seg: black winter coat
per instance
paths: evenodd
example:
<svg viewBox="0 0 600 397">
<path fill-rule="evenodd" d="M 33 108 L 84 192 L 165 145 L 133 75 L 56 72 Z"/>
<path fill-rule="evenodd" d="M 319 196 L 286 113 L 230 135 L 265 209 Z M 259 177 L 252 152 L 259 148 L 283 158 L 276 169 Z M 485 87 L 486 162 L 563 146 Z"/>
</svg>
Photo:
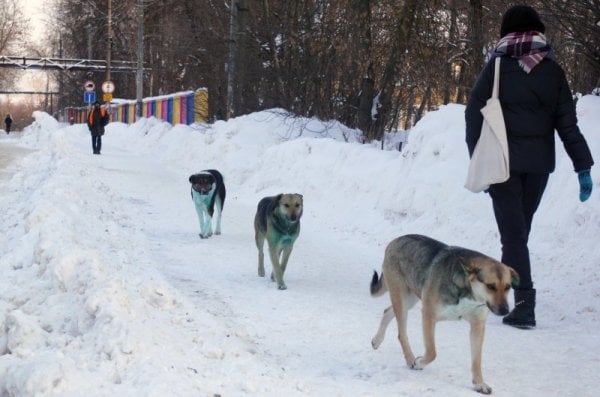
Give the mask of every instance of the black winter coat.
<svg viewBox="0 0 600 397">
<path fill-rule="evenodd" d="M 501 102 L 507 133 L 509 149 L 509 164 L 512 171 L 535 173 L 551 173 L 555 167 L 555 142 L 554 131 L 556 130 L 574 166 L 575 171 L 590 169 L 593 164 L 592 155 L 586 142 L 578 127 L 574 104 L 564 72 L 560 66 L 553 60 L 546 58 L 541 62 L 528 74 L 518 65 L 518 60 L 510 57 L 502 57 L 500 69 L 500 82 L 499 97 Z M 494 62 L 492 59 L 484 68 L 471 92 L 465 113 L 466 123 L 466 141 L 470 156 L 479 138 L 483 119 L 480 110 L 491 95 L 494 77 Z"/>
<path fill-rule="evenodd" d="M 87 124 L 90 131 L 92 135 L 103 135 L 105 131 L 104 127 L 109 123 L 109 117 L 108 112 L 104 109 L 98 109 L 92 108 L 88 114 L 87 120 Z"/>
</svg>

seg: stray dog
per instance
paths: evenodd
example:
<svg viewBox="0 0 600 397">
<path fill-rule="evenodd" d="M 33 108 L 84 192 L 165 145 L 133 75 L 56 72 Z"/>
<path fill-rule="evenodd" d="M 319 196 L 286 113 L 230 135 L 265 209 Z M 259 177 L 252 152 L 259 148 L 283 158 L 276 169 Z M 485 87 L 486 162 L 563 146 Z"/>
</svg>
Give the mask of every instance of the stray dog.
<svg viewBox="0 0 600 397">
<path fill-rule="evenodd" d="M 226 191 L 222 174 L 218 170 L 211 169 L 202 171 L 189 177 L 189 181 L 191 184 L 191 194 L 198 217 L 200 228 L 200 238 L 204 239 L 212 236 L 212 218 L 216 210 L 216 220 L 215 235 L 221 235 L 221 216 L 225 200 Z"/>
<path fill-rule="evenodd" d="M 254 223 L 256 245 L 258 249 L 258 276 L 265 277 L 263 245 L 266 238 L 272 265 L 271 280 L 276 281 L 279 290 L 283 290 L 287 288 L 283 280 L 283 276 L 295 241 L 300 234 L 300 220 L 303 210 L 303 198 L 302 194 L 282 194 L 261 199 L 258 205 Z"/>
<path fill-rule="evenodd" d="M 407 365 L 412 369 L 422 369 L 436 358 L 436 352 L 434 336 L 436 322 L 441 320 L 464 319 L 470 322 L 470 335 L 472 363 L 471 367 L 474 387 L 476 391 L 485 394 L 490 394 L 492 390 L 483 380 L 481 369 L 481 355 L 488 309 L 498 316 L 506 315 L 509 311 L 507 296 L 513 280 L 517 285 L 519 278 L 515 270 L 481 253 L 463 248 L 449 246 L 428 237 L 420 235 L 405 235 L 390 242 L 385 251 L 381 279 L 375 271 L 370 286 L 371 296 L 381 296 L 389 289 L 392 305 L 385 309 L 378 331 L 372 340 L 373 349 L 377 349 L 383 341 L 386 329 L 392 319 L 396 316 L 398 328 L 398 336 Z M 422 316 L 425 351 L 423 356 L 415 358 L 408 341 L 407 332 L 407 312 L 420 298 L 422 302 Z"/>
</svg>

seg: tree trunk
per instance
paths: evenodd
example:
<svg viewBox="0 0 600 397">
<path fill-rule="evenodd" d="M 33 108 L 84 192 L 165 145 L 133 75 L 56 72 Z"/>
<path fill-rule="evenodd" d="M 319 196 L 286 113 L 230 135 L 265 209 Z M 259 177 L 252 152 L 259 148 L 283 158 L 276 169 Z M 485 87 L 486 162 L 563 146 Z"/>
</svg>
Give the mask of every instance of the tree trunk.
<svg viewBox="0 0 600 397">
<path fill-rule="evenodd" d="M 274 102 L 279 106 L 284 106 L 282 102 L 285 94 L 285 88 L 282 76 L 282 71 L 281 62 L 279 58 L 277 45 L 275 40 L 274 33 L 271 27 L 271 22 L 272 16 L 271 14 L 269 0 L 263 0 L 263 12 L 265 16 L 266 25 L 266 31 L 268 36 L 270 57 L 273 63 L 274 75 L 275 73 L 276 86 Z"/>
<path fill-rule="evenodd" d="M 404 122 L 404 128 L 405 130 L 409 130 L 412 126 L 412 120 L 414 111 L 415 97 L 414 93 L 415 91 L 415 87 L 411 87 L 409 91 L 409 92 L 406 104 L 406 114 Z"/>
<path fill-rule="evenodd" d="M 469 16 L 468 35 L 470 43 L 470 48 L 468 54 L 468 60 L 467 73 L 462 76 L 467 86 L 462 88 L 468 93 L 476 80 L 483 66 L 483 62 L 482 51 L 484 46 L 483 29 L 483 11 L 482 0 L 469 0 L 470 8 Z"/>
<path fill-rule="evenodd" d="M 237 0 L 237 33 L 236 37 L 237 49 L 237 55 L 235 59 L 234 111 L 236 116 L 247 113 L 256 109 L 256 100 L 254 80 L 252 73 L 255 69 L 255 63 L 257 59 L 256 47 L 253 41 L 249 24 L 249 9 L 245 0 Z"/>
<path fill-rule="evenodd" d="M 415 124 L 422 118 L 426 107 L 428 107 L 429 103 L 431 99 L 432 89 L 431 85 L 429 85 L 426 89 L 426 91 L 422 99 L 422 101 L 417 111 L 415 119 Z"/>
<path fill-rule="evenodd" d="M 444 82 L 443 101 L 444 105 L 448 104 L 451 100 L 452 93 L 455 86 L 453 78 L 453 63 L 454 53 L 457 49 L 455 44 L 457 39 L 457 14 L 456 5 L 454 0 L 449 0 L 450 14 L 450 23 L 448 35 L 446 62 L 444 66 Z"/>
<path fill-rule="evenodd" d="M 397 29 L 393 37 L 393 41 L 391 46 L 381 82 L 380 99 L 381 107 L 379 110 L 379 116 L 369 131 L 367 137 L 367 141 L 378 140 L 382 139 L 389 118 L 391 107 L 391 99 L 397 77 L 398 67 L 400 60 L 409 47 L 409 42 L 414 24 L 418 0 L 406 0 L 397 22 Z"/>
<path fill-rule="evenodd" d="M 371 126 L 372 120 L 372 111 L 374 92 L 374 85 L 372 65 L 371 50 L 372 41 L 371 34 L 371 7 L 370 0 L 351 0 L 348 12 L 351 13 L 348 19 L 351 20 L 357 36 L 353 41 L 355 56 L 351 57 L 353 65 L 352 70 L 360 76 L 361 80 L 357 120 L 358 118 L 358 128 L 363 132 L 363 136 L 367 135 Z"/>
<path fill-rule="evenodd" d="M 367 131 L 368 132 L 371 126 L 372 120 L 372 111 L 374 92 L 374 81 L 369 78 L 363 78 L 360 93 L 358 112 L 358 127 L 363 133 L 363 137 Z"/>
</svg>

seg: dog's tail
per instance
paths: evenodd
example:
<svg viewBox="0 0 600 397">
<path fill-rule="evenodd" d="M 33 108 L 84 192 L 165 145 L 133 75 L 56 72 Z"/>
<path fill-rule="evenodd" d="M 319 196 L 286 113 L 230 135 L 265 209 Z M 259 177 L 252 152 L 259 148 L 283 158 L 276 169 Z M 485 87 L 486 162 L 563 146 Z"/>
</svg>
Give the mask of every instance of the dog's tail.
<svg viewBox="0 0 600 397">
<path fill-rule="evenodd" d="M 370 285 L 370 290 L 371 296 L 376 297 L 383 295 L 388 290 L 387 286 L 385 282 L 383 273 L 382 273 L 380 278 L 375 270 Z"/>
</svg>

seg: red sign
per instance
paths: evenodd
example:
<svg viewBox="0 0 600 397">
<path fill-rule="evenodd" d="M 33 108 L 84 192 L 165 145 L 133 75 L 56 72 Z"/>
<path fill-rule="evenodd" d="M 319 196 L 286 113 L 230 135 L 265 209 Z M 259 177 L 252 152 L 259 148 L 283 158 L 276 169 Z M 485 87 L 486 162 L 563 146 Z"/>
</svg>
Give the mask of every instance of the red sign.
<svg viewBox="0 0 600 397">
<path fill-rule="evenodd" d="M 109 80 L 102 82 L 102 91 L 105 93 L 113 93 L 115 88 L 115 84 L 111 81 Z"/>
<path fill-rule="evenodd" d="M 95 89 L 95 83 L 92 81 L 86 81 L 86 83 L 84 85 L 85 90 L 88 92 L 93 92 Z"/>
</svg>

